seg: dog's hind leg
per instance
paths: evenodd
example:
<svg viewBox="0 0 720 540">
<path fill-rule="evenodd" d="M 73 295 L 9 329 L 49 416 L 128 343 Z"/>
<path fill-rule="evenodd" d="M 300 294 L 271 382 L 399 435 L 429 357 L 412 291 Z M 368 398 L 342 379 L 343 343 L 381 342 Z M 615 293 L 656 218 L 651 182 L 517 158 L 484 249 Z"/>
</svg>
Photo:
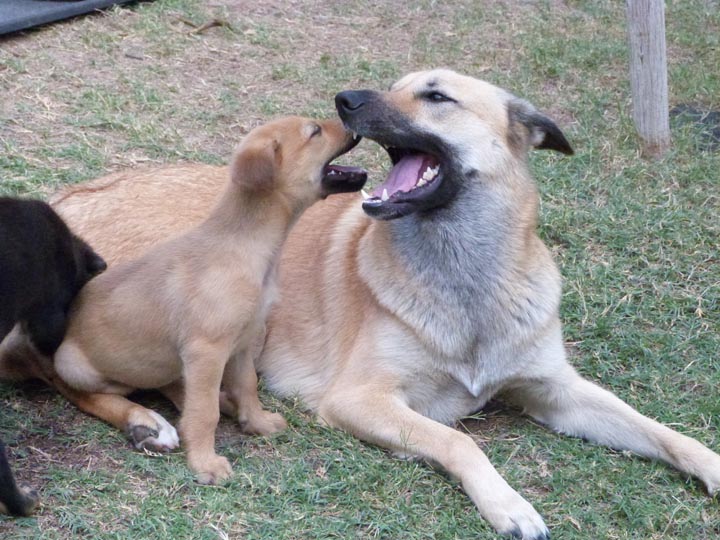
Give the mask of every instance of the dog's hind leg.
<svg viewBox="0 0 720 540">
<path fill-rule="evenodd" d="M 386 381 L 375 379 L 376 382 L 352 380 L 336 385 L 341 390 L 329 391 L 320 404 L 318 411 L 320 418 L 329 424 L 346 430 L 361 439 L 404 455 L 416 456 L 440 465 L 461 482 L 464 489 L 476 505 L 483 517 L 499 532 L 527 540 L 548 540 L 549 533 L 542 519 L 532 506 L 507 484 L 473 440 L 467 435 L 430 419 L 412 410 Z"/>
<path fill-rule="evenodd" d="M 131 401 L 122 395 L 106 393 L 91 393 L 78 391 L 69 387 L 63 382 L 59 380 L 53 380 L 53 385 L 70 401 L 83 411 L 99 418 L 114 426 L 127 434 L 137 449 L 148 449 L 158 451 L 169 451 L 179 447 L 179 437 L 174 427 L 158 413 Z"/>
<path fill-rule="evenodd" d="M 135 403 L 123 396 L 116 394 L 97 394 L 81 392 L 68 388 L 61 388 L 56 385 L 62 394 L 82 411 L 97 417 L 125 432 L 138 450 L 147 449 L 163 452 L 176 449 L 180 444 L 180 440 L 174 427 L 158 413 Z"/>
<path fill-rule="evenodd" d="M 159 414 L 129 400 L 125 396 L 134 389 L 124 385 L 107 380 L 90 364 L 82 349 L 73 341 L 65 340 L 54 356 L 54 373 L 51 382 L 66 398 L 85 412 L 95 416 L 126 432 L 138 449 L 149 448 L 161 451 L 173 450 L 179 446 L 177 431 Z"/>
<path fill-rule="evenodd" d="M 32 489 L 17 485 L 12 471 L 8 462 L 4 443 L 0 439 L 0 513 L 7 513 L 20 516 L 27 516 L 31 515 L 37 506 L 38 502 L 37 493 Z"/>
<path fill-rule="evenodd" d="M 564 364 L 551 374 L 514 384 L 509 393 L 510 400 L 524 407 L 525 411 L 539 421 L 560 432 L 579 437 L 620 450 L 628 450 L 640 455 L 664 461 L 683 472 L 696 477 L 703 481 L 711 495 L 720 492 L 720 456 L 692 438 L 682 435 L 663 425 L 642 415 L 610 392 L 605 390 L 583 378 L 568 364 Z"/>
</svg>

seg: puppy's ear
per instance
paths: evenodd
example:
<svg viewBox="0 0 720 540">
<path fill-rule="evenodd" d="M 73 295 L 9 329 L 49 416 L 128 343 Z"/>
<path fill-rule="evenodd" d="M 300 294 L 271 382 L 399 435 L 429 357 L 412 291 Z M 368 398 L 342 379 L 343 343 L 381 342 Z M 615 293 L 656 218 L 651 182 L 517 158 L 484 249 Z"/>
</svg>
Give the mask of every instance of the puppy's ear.
<svg viewBox="0 0 720 540">
<path fill-rule="evenodd" d="M 85 254 L 86 260 L 86 269 L 89 275 L 94 276 L 101 273 L 107 269 L 107 264 L 103 258 L 90 248 L 88 250 Z"/>
<path fill-rule="evenodd" d="M 277 139 L 269 140 L 265 139 L 255 144 L 241 144 L 237 150 L 232 160 L 230 173 L 232 182 L 251 192 L 263 192 L 272 190 L 275 186 L 275 171 L 281 160 L 280 143 Z"/>
<path fill-rule="evenodd" d="M 516 97 L 508 103 L 508 108 L 511 142 L 519 137 L 518 130 L 526 131 L 527 135 L 520 138 L 526 141 L 527 145 L 540 149 L 551 149 L 571 156 L 574 151 L 562 132 L 553 121 L 539 112 L 529 103 Z"/>
<path fill-rule="evenodd" d="M 107 265 L 104 259 L 99 255 L 81 238 L 73 234 L 72 236 L 74 247 L 76 264 L 82 281 L 81 286 L 90 278 L 106 270 Z"/>
</svg>

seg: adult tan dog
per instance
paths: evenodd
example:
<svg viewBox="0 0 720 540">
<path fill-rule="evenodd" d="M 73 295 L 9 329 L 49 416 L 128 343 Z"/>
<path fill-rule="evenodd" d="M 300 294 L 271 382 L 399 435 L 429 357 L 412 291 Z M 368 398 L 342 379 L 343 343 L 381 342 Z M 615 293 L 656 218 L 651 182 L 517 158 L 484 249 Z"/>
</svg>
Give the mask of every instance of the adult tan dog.
<svg viewBox="0 0 720 540">
<path fill-rule="evenodd" d="M 257 364 L 273 390 L 283 395 L 297 394 L 327 422 L 396 452 L 435 461 L 458 478 L 484 517 L 499 531 L 527 539 L 547 538 L 547 530 L 539 514 L 502 479 L 472 439 L 446 425 L 480 408 L 493 395 L 502 391 L 538 420 L 559 431 L 662 460 L 703 480 L 711 494 L 720 488 L 720 457 L 699 443 L 646 418 L 608 392 L 581 378 L 566 361 L 559 318 L 560 276 L 536 230 L 538 194 L 526 164 L 529 148 L 549 148 L 568 153 L 572 150 L 557 126 L 527 103 L 489 84 L 442 69 L 408 75 L 386 92 L 345 92 L 337 95 L 338 110 L 349 128 L 386 146 L 395 165 L 386 182 L 364 203 L 365 215 L 358 196 L 335 197 L 308 210 L 290 234 L 280 266 L 280 300 L 269 316 L 267 345 Z M 186 228 L 206 214 L 211 204 L 207 186 L 222 181 L 223 169 L 206 166 L 169 168 L 156 173 L 117 175 L 72 188 L 55 201 L 56 210 L 110 262 L 129 257 L 169 232 Z"/>
<path fill-rule="evenodd" d="M 321 122 L 292 116 L 271 122 L 250 131 L 235 153 L 226 190 L 206 220 L 185 234 L 156 246 L 138 260 L 113 266 L 100 280 L 84 287 L 73 306 L 66 338 L 53 357 L 56 373 L 75 392 L 73 398 L 83 409 L 127 431 L 137 445 L 163 449 L 177 447 L 178 439 L 173 427 L 158 414 L 123 397 L 136 389 L 159 388 L 182 410 L 180 426 L 189 465 L 200 483 L 218 483 L 232 474 L 228 460 L 214 452 L 214 437 L 219 415 L 221 380 L 226 389 L 225 409 L 232 409 L 246 432 L 268 434 L 286 427 L 282 416 L 262 410 L 258 397 L 254 361 L 263 343 L 266 317 L 276 294 L 275 275 L 281 247 L 292 225 L 306 208 L 330 194 L 360 190 L 366 179 L 365 170 L 329 165 L 332 160 L 351 149 L 359 139 L 344 129 L 339 120 Z"/>
</svg>

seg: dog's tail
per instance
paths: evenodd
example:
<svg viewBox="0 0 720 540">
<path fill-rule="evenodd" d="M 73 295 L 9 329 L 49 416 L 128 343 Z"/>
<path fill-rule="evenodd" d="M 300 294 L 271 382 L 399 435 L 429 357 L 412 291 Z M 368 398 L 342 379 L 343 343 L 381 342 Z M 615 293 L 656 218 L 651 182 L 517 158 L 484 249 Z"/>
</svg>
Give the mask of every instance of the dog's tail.
<svg viewBox="0 0 720 540">
<path fill-rule="evenodd" d="M 34 490 L 18 487 L 7 459 L 7 456 L 4 443 L 0 439 L 0 512 L 21 516 L 28 516 L 34 511 L 38 503 L 38 497 Z"/>
</svg>

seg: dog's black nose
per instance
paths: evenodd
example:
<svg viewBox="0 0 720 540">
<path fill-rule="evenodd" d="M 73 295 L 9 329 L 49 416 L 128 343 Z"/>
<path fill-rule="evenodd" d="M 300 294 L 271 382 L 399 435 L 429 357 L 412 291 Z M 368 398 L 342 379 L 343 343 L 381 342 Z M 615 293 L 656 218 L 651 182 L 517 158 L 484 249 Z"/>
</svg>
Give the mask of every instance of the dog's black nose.
<svg viewBox="0 0 720 540">
<path fill-rule="evenodd" d="M 345 114 L 352 114 L 365 105 L 367 95 L 367 91 L 345 91 L 338 93 L 335 97 L 336 108 L 341 117 Z"/>
</svg>

